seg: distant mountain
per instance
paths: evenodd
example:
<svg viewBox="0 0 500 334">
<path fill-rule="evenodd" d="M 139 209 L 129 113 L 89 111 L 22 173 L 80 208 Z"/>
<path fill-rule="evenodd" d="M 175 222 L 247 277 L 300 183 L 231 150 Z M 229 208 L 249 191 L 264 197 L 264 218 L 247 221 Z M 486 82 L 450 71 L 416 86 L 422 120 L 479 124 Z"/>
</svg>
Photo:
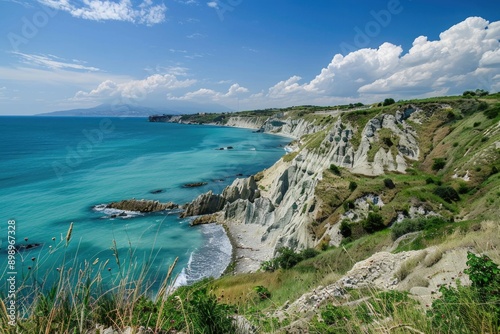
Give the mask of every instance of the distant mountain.
<svg viewBox="0 0 500 334">
<path fill-rule="evenodd" d="M 186 114 L 190 114 L 202 112 L 208 113 L 217 112 L 227 112 L 231 110 L 223 106 L 215 104 L 201 104 L 186 102 L 169 103 L 163 107 L 150 107 L 126 104 L 102 104 L 95 107 L 83 109 L 74 109 L 37 114 L 40 116 L 68 116 L 91 117 L 97 117 L 101 116 L 106 117 L 146 117 L 152 115 L 158 115 L 167 114 L 171 115 Z"/>
</svg>

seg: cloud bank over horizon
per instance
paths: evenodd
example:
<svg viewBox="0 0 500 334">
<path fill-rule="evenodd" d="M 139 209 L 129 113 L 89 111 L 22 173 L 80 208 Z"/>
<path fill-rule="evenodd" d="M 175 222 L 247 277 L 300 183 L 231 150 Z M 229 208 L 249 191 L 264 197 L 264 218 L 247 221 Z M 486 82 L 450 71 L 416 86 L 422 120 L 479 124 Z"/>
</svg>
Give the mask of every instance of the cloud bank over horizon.
<svg viewBox="0 0 500 334">
<path fill-rule="evenodd" d="M 155 89 L 163 89 L 167 100 L 190 100 L 200 102 L 215 102 L 223 104 L 234 105 L 234 99 L 245 106 L 266 107 L 305 104 L 334 104 L 360 100 L 367 102 L 377 101 L 389 95 L 399 99 L 459 94 L 464 90 L 479 88 L 495 91 L 500 91 L 500 21 L 491 23 L 479 17 L 470 17 L 441 33 L 438 40 L 432 41 L 425 36 L 415 38 L 412 48 L 404 55 L 402 47 L 386 42 L 377 49 L 363 48 L 345 55 L 336 54 L 328 65 L 311 81 L 302 83 L 302 77 L 296 75 L 281 81 L 261 92 L 253 92 L 237 83 L 233 83 L 225 93 L 204 87 L 179 95 L 175 94 L 174 89 L 193 86 L 197 80 L 178 80 L 175 75 L 168 75 L 168 85 L 158 84 L 153 85 Z M 130 98 L 130 91 L 139 90 L 145 92 L 151 91 L 143 85 L 149 82 L 156 82 L 159 77 L 155 74 L 142 80 L 134 80 L 118 85 L 112 85 L 107 81 L 102 83 L 96 88 L 88 92 L 79 91 L 74 98 L 95 97 L 96 102 L 118 94 L 126 98 Z"/>
</svg>

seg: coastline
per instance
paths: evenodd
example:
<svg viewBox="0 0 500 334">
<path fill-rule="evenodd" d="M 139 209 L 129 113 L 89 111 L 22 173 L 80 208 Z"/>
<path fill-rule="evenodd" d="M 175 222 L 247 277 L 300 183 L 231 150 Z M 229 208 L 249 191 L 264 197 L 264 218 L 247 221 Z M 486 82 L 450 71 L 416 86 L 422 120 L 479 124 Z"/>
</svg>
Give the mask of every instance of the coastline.
<svg viewBox="0 0 500 334">
<path fill-rule="evenodd" d="M 254 224 L 250 225 L 237 221 L 229 221 L 224 218 L 224 208 L 222 210 L 216 213 L 216 224 L 222 225 L 231 246 L 231 260 L 227 267 L 221 272 L 221 276 L 228 275 L 244 274 L 259 271 L 262 262 L 271 260 L 274 254 L 274 247 L 261 240 L 268 227 Z M 252 130 L 256 134 L 267 134 L 289 139 L 292 141 L 299 139 L 295 136 L 287 133 L 277 132 L 268 132 L 263 130 L 263 125 L 258 127 L 252 126 L 231 125 L 211 123 L 202 123 L 197 125 Z M 263 183 L 270 185 L 275 178 L 279 177 L 282 171 L 283 161 L 281 157 L 268 167 L 256 173 L 264 173 Z M 290 143 L 283 147 L 283 156 L 289 152 L 285 149 Z M 166 122 L 188 125 L 195 123 L 171 122 Z M 265 189 L 260 191 L 266 193 Z M 242 177 L 238 179 L 246 179 Z M 237 177 L 233 181 L 239 178 Z"/>
<path fill-rule="evenodd" d="M 227 222 L 222 215 L 225 210 L 221 210 L 217 215 L 217 223 L 222 225 L 231 244 L 232 248 L 232 259 L 230 263 L 221 275 L 231 274 L 235 275 L 255 272 L 259 270 L 262 262 L 272 259 L 274 252 L 274 248 L 269 246 L 261 241 L 261 237 L 265 232 L 267 228 L 263 226 L 258 226 L 252 225 L 251 227 L 241 222 Z M 269 167 L 258 172 L 267 175 L 264 179 L 273 179 L 280 175 L 274 175 L 282 171 L 279 167 L 280 161 L 282 161 L 282 156 Z M 298 138 L 288 134 L 268 132 L 254 132 L 278 136 L 294 140 Z M 233 128 L 248 129 L 252 130 L 253 128 L 238 126 L 210 124 L 205 125 L 228 127 Z M 284 155 L 288 152 L 284 149 Z"/>
</svg>

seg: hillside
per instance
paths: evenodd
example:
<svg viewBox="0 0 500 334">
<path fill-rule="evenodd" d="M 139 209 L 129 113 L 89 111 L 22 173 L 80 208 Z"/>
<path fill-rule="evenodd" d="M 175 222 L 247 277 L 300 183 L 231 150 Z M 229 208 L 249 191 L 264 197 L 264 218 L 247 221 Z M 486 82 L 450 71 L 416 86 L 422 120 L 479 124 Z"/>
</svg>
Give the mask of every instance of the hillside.
<svg viewBox="0 0 500 334">
<path fill-rule="evenodd" d="M 261 132 L 291 137 L 286 154 L 271 167 L 248 178 L 237 179 L 220 194 L 209 192 L 201 195 L 183 208 L 182 217 L 192 217 L 193 225 L 214 222 L 224 224 L 234 246 L 234 261 L 222 278 L 205 280 L 190 287 L 183 287 L 170 294 L 167 285 L 172 282 L 167 276 L 156 299 L 152 300 L 140 282 L 127 282 L 125 278 L 115 290 L 98 293 L 88 300 L 92 284 L 81 284 L 84 295 L 69 294 L 74 306 L 67 306 L 66 301 L 49 294 L 31 308 L 35 311 L 53 305 L 50 320 L 36 315 L 25 321 L 29 325 L 63 331 L 79 324 L 83 328 L 82 314 L 102 327 L 87 333 L 102 333 L 107 326 L 128 333 L 472 333 L 500 333 L 500 271 L 496 265 L 500 260 L 500 93 L 495 95 L 447 97 L 397 102 L 391 105 L 322 107 L 306 106 L 237 113 L 151 116 L 149 121 L 246 127 Z"/>
<path fill-rule="evenodd" d="M 298 326 L 297 333 L 305 332 L 304 323 L 287 327 L 290 320 L 305 317 L 313 321 L 316 313 L 309 309 L 324 307 L 336 291 L 346 286 L 409 291 L 428 303 L 443 283 L 462 275 L 466 267 L 467 251 L 486 252 L 499 263 L 500 176 L 498 172 L 500 165 L 500 96 L 496 94 L 483 98 L 446 97 L 402 102 L 388 106 L 341 108 L 294 107 L 282 110 L 267 110 L 261 114 L 195 115 L 163 120 L 185 123 L 213 124 L 254 128 L 258 131 L 286 135 L 296 138 L 289 146 L 289 153 L 269 169 L 247 179 L 237 180 L 220 195 L 209 193 L 200 196 L 187 207 L 188 216 L 211 215 L 194 221 L 217 221 L 224 224 L 235 240 L 236 260 L 232 269 L 235 273 L 255 272 L 262 266 L 270 272 L 243 276 L 226 277 L 212 283 L 217 294 L 227 296 L 227 302 L 242 305 L 237 294 L 251 295 L 250 285 L 267 287 L 272 294 L 286 294 L 272 299 L 277 303 L 290 302 L 307 292 L 302 298 L 317 300 L 295 308 L 303 310 L 296 314 L 290 309 L 278 311 L 276 329 L 284 326 L 290 330 Z M 291 272 L 281 273 L 274 259 L 312 248 L 326 251 Z M 312 293 L 292 282 L 290 275 L 309 283 L 311 289 L 316 285 L 333 283 Z M 386 271 L 379 271 L 390 255 L 397 254 Z M 365 259 L 373 269 L 356 271 L 355 267 L 366 267 Z M 286 293 L 276 279 L 294 293 Z M 335 257 L 350 257 L 350 261 L 340 260 Z"/>
</svg>

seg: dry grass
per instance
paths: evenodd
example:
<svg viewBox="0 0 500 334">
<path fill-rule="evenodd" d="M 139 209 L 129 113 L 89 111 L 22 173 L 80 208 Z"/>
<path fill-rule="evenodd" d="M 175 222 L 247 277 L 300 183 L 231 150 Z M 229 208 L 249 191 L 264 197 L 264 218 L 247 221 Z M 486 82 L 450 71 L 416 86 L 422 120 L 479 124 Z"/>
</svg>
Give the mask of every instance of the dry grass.
<svg viewBox="0 0 500 334">
<path fill-rule="evenodd" d="M 445 251 L 442 247 L 436 247 L 436 248 L 428 253 L 423 262 L 423 265 L 428 268 L 431 267 L 439 262 L 442 258 Z"/>
<path fill-rule="evenodd" d="M 419 264 L 423 261 L 427 254 L 427 252 L 426 251 L 422 251 L 417 255 L 408 259 L 399 266 L 394 275 L 394 277 L 398 279 L 399 282 L 403 281 L 406 277 L 408 277 Z"/>
</svg>

